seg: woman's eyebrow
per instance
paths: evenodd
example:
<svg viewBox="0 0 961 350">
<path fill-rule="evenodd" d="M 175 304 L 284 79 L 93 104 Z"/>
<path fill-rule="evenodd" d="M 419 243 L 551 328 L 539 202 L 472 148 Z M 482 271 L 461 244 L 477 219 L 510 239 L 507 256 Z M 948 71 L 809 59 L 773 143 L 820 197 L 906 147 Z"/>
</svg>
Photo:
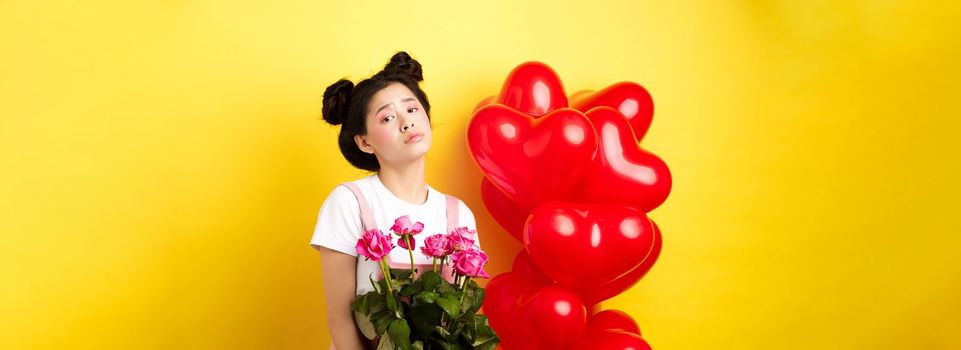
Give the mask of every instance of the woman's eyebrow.
<svg viewBox="0 0 961 350">
<path fill-rule="evenodd" d="M 375 114 L 379 113 L 382 110 L 386 108 L 390 105 L 390 103 L 386 103 L 378 108 L 375 112 Z M 408 97 L 401 100 L 400 102 L 407 102 L 416 100 L 416 99 L 412 97 Z"/>
</svg>

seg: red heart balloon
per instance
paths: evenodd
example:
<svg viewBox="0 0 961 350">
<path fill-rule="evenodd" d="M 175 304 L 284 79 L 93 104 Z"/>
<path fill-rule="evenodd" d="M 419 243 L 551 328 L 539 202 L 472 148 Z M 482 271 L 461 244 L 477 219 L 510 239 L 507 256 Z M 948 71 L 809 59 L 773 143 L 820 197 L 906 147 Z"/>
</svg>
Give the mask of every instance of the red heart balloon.
<svg viewBox="0 0 961 350">
<path fill-rule="evenodd" d="M 640 336 L 632 333 L 614 330 L 609 330 L 596 334 L 592 334 L 590 338 L 585 338 L 578 347 L 580 349 L 595 350 L 651 350 L 651 346 Z"/>
<path fill-rule="evenodd" d="M 509 198 L 498 189 L 486 177 L 482 180 L 481 189 L 481 195 L 486 208 L 493 218 L 510 234 L 519 241 L 523 241 L 523 226 L 528 216 L 529 212 L 519 207 L 514 201 Z"/>
<path fill-rule="evenodd" d="M 549 284 L 553 284 L 553 282 L 548 275 L 547 275 L 537 267 L 531 259 L 527 251 L 522 249 L 515 257 L 512 266 L 512 272 L 519 275 L 538 286 L 541 286 Z"/>
<path fill-rule="evenodd" d="M 621 293 L 634 285 L 647 274 L 656 262 L 661 252 L 662 246 L 662 236 L 658 226 L 652 220 L 651 222 L 654 232 L 654 244 L 650 253 L 643 262 L 627 274 L 607 283 L 597 286 L 590 286 L 575 290 L 586 304 L 595 304 L 608 299 Z"/>
<path fill-rule="evenodd" d="M 542 201 L 564 198 L 577 183 L 579 174 L 589 164 L 597 149 L 596 137 L 589 120 L 579 111 L 566 108 L 558 109 L 536 120 L 515 110 L 499 104 L 490 104 L 476 111 L 468 126 L 467 136 L 468 148 L 473 158 L 489 180 L 505 194 L 523 208 L 531 208 Z"/>
<path fill-rule="evenodd" d="M 489 104 L 492 104 L 496 96 L 492 95 L 483 99 L 475 105 L 473 111 L 476 111 L 481 108 Z"/>
<path fill-rule="evenodd" d="M 543 115 L 560 108 L 568 107 L 568 102 L 558 75 L 546 64 L 532 61 L 523 63 L 518 66 L 510 73 L 505 81 L 499 94 L 492 102 L 503 104 L 524 113 L 535 117 Z"/>
<path fill-rule="evenodd" d="M 549 202 L 535 208 L 525 226 L 523 244 L 537 266 L 560 285 L 578 288 L 604 284 L 628 273 L 642 263 L 651 251 L 654 243 L 654 230 L 651 222 L 643 212 L 626 206 L 561 202 Z"/>
<path fill-rule="evenodd" d="M 593 125 L 597 133 L 598 150 L 590 166 L 583 174 L 580 184 L 571 195 L 570 199 L 574 201 L 630 205 L 647 213 L 659 206 L 669 195 L 672 183 L 670 171 L 664 161 L 655 155 L 640 148 L 636 143 L 628 121 L 617 111 L 609 107 L 600 107 L 589 110 L 586 115 Z"/>
<path fill-rule="evenodd" d="M 523 322 L 516 322 L 526 315 L 522 312 L 526 306 L 531 294 L 537 291 L 538 287 L 519 274 L 508 272 L 496 276 L 488 282 L 482 307 L 483 312 L 488 318 L 489 324 L 501 340 L 501 345 L 506 349 L 518 349 L 531 348 L 533 329 Z"/>
<path fill-rule="evenodd" d="M 534 335 L 538 340 L 542 349 L 569 349 L 580 339 L 586 323 L 587 311 L 577 294 L 558 286 L 549 285 L 542 288 L 531 296 L 529 303 L 526 308 L 526 318 L 528 327 L 537 329 Z"/>
<path fill-rule="evenodd" d="M 586 338 L 594 335 L 598 335 L 607 330 L 616 330 L 641 335 L 640 328 L 630 315 L 620 310 L 605 310 L 591 316 L 588 320 L 586 328 L 584 333 Z"/>
<path fill-rule="evenodd" d="M 596 107 L 605 106 L 613 108 L 629 120 L 636 138 L 636 143 L 642 140 L 649 128 L 653 117 L 653 100 L 649 92 L 641 85 L 631 82 L 621 82 L 612 85 L 598 92 L 594 93 L 581 91 L 571 96 L 570 101 L 570 107 L 586 112 Z"/>
</svg>

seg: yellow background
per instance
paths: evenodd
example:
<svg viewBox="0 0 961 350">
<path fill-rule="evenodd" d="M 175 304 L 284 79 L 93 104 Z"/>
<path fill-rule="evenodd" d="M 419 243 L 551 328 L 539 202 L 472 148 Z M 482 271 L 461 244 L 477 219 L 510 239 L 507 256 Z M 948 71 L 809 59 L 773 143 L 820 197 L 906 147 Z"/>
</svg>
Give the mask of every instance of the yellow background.
<svg viewBox="0 0 961 350">
<path fill-rule="evenodd" d="M 325 347 L 327 340 L 318 255 L 307 246 L 320 204 L 335 184 L 365 175 L 344 162 L 335 145 L 337 129 L 318 120 L 322 90 L 341 77 L 357 80 L 377 72 L 395 50 L 407 50 L 425 66 L 424 87 L 432 101 L 435 138 L 428 164 L 428 183 L 459 196 L 473 208 L 495 273 L 506 271 L 519 246 L 490 219 L 479 196 L 480 173 L 466 152 L 464 133 L 474 103 L 497 92 L 507 72 L 527 59 L 546 62 L 560 74 L 568 93 L 628 80 L 647 86 L 656 101 L 655 121 L 642 145 L 663 157 L 674 172 L 674 190 L 666 203 L 650 214 L 665 232 L 663 257 L 643 282 L 603 306 L 629 311 L 655 349 L 961 349 L 961 223 L 958 219 L 961 171 L 961 6 L 955 1 L 682 1 L 660 4 L 631 1 L 452 2 L 169 1 L 0 1 L 0 349 L 301 349 Z"/>
</svg>

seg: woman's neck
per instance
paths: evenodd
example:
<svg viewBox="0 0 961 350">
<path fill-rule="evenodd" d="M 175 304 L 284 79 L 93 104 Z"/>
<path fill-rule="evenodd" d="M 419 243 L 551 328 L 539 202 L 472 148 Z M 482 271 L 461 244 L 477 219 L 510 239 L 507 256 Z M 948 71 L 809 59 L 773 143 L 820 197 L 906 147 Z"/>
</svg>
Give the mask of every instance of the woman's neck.
<svg viewBox="0 0 961 350">
<path fill-rule="evenodd" d="M 423 204 L 427 199 L 427 187 L 425 179 L 425 158 L 419 160 L 399 167 L 382 166 L 378 174 L 379 179 L 388 190 L 400 199 L 415 204 Z"/>
</svg>

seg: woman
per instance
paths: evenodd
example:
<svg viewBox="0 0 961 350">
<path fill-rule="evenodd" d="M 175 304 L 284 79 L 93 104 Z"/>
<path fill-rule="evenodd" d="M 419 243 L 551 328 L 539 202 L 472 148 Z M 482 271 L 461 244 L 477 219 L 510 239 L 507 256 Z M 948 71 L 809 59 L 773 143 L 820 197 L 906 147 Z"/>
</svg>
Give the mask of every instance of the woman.
<svg viewBox="0 0 961 350">
<path fill-rule="evenodd" d="M 423 80 L 421 65 L 405 52 L 397 52 L 382 71 L 355 85 L 345 78 L 328 87 L 323 96 L 323 119 L 333 125 L 342 125 L 339 136 L 339 147 L 346 160 L 356 167 L 374 173 L 363 178 L 336 186 L 321 207 L 311 245 L 320 252 L 327 309 L 328 328 L 335 348 L 340 350 L 361 349 L 368 345 L 355 324 L 350 305 L 356 296 L 371 291 L 370 278 L 380 277 L 378 263 L 360 258 L 354 246 L 365 230 L 374 226 L 386 232 L 396 218 L 406 215 L 414 222 L 422 222 L 424 234 L 414 235 L 415 247 L 422 247 L 422 238 L 437 233 L 446 233 L 453 227 L 464 226 L 476 231 L 474 216 L 462 201 L 437 191 L 425 182 L 425 156 L 431 145 L 432 135 L 429 100 L 417 83 Z M 395 248 L 387 258 L 391 265 L 400 268 L 410 268 L 410 259 L 407 250 Z M 414 249 L 414 263 L 423 269 L 433 262 L 419 250 Z"/>
</svg>

